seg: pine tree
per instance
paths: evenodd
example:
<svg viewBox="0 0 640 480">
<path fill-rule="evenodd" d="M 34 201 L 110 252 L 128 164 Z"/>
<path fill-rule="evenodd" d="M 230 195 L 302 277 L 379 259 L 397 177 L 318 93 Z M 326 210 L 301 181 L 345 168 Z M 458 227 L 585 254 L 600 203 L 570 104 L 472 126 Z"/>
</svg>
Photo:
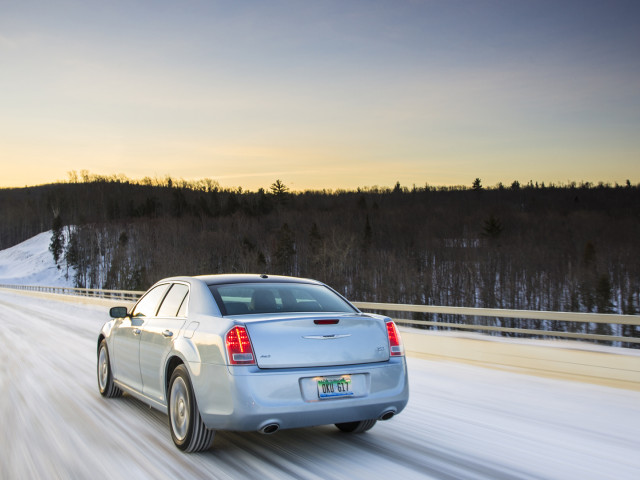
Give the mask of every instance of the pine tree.
<svg viewBox="0 0 640 480">
<path fill-rule="evenodd" d="M 608 275 L 604 274 L 598 278 L 595 293 L 595 301 L 598 313 L 613 313 L 612 294 L 612 286 Z"/>
<path fill-rule="evenodd" d="M 364 227 L 363 249 L 364 251 L 368 251 L 372 243 L 373 235 L 373 231 L 370 222 L 368 214 L 366 217 L 365 229 Z"/>
<path fill-rule="evenodd" d="M 52 253 L 55 264 L 60 268 L 58 263 L 64 251 L 64 245 L 63 224 L 60 216 L 57 212 L 53 219 L 52 226 L 52 234 L 49 249 Z"/>
<path fill-rule="evenodd" d="M 288 275 L 292 275 L 294 272 L 294 258 L 296 253 L 294 235 L 287 223 L 284 223 L 278 233 L 275 255 L 276 265 L 279 274 Z"/>
<path fill-rule="evenodd" d="M 503 230 L 503 227 L 499 219 L 492 214 L 486 221 L 485 219 L 482 235 L 486 237 L 491 239 L 495 239 L 499 237 Z"/>
<path fill-rule="evenodd" d="M 313 254 L 317 253 L 320 249 L 322 242 L 322 236 L 319 231 L 316 221 L 312 225 L 309 235 L 309 244 L 312 255 Z"/>
<path fill-rule="evenodd" d="M 277 179 L 270 187 L 271 193 L 277 198 L 279 202 L 284 203 L 287 194 L 289 189 L 281 180 Z"/>
</svg>

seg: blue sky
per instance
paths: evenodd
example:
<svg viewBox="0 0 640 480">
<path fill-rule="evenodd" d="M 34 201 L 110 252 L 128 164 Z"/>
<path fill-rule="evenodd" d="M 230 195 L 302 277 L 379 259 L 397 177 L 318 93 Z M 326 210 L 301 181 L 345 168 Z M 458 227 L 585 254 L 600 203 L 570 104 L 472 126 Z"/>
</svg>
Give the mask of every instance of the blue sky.
<svg viewBox="0 0 640 480">
<path fill-rule="evenodd" d="M 66 179 L 68 171 L 84 169 L 103 174 L 123 173 L 136 179 L 146 176 L 217 179 L 223 186 L 267 187 L 278 177 L 293 188 L 351 188 L 378 185 L 470 184 L 478 176 L 485 185 L 529 180 L 551 182 L 581 181 L 640 182 L 640 1 L 433 0 L 357 1 L 54 1 L 0 1 L 0 161 L 3 170 L 0 187 L 30 185 Z"/>
</svg>

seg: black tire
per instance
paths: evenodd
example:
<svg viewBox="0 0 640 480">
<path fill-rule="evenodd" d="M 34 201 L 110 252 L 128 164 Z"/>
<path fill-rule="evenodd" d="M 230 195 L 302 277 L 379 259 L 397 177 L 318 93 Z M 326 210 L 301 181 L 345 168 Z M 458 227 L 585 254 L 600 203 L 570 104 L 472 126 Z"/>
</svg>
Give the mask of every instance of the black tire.
<svg viewBox="0 0 640 480">
<path fill-rule="evenodd" d="M 354 422 L 340 423 L 335 424 L 337 428 L 343 432 L 348 433 L 363 433 L 369 430 L 376 424 L 377 420 L 373 419 L 368 420 L 358 421 Z"/>
<path fill-rule="evenodd" d="M 169 424 L 173 441 L 177 448 L 188 453 L 204 451 L 210 448 L 214 439 L 215 431 L 207 428 L 201 418 L 187 369 L 184 365 L 179 365 L 173 372 L 169 383 L 168 394 L 168 404 Z"/>
<path fill-rule="evenodd" d="M 113 377 L 110 365 L 110 360 L 106 341 L 104 338 L 100 343 L 98 351 L 97 374 L 99 390 L 102 396 L 108 398 L 113 398 L 121 396 L 122 392 L 119 387 L 116 386 L 113 381 Z"/>
</svg>

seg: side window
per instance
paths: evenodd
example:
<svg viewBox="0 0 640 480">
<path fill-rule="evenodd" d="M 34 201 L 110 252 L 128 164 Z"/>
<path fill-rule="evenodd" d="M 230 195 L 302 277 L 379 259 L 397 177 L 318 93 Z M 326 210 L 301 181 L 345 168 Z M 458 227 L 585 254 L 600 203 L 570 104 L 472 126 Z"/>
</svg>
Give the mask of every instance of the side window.
<svg viewBox="0 0 640 480">
<path fill-rule="evenodd" d="M 184 311 L 186 314 L 186 300 L 189 290 L 187 285 L 175 283 L 166 296 L 158 312 L 158 316 L 165 317 L 169 317 L 184 316 L 184 313 L 180 314 L 179 311 L 183 312 L 181 307 L 184 303 Z"/>
<path fill-rule="evenodd" d="M 140 316 L 151 317 L 156 315 L 159 302 L 163 298 L 169 287 L 169 284 L 164 284 L 158 286 L 147 292 L 137 304 L 132 312 L 132 317 Z"/>
<path fill-rule="evenodd" d="M 177 315 L 179 317 L 186 317 L 187 315 L 187 309 L 189 298 L 189 294 L 187 293 L 183 300 Z"/>
</svg>

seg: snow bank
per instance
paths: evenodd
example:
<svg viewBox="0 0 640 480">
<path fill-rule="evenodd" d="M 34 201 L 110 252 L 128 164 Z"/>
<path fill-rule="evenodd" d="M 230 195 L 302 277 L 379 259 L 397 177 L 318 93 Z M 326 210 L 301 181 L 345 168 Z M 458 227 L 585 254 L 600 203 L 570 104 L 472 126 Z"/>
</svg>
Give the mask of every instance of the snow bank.
<svg viewBox="0 0 640 480">
<path fill-rule="evenodd" d="M 0 251 L 0 284 L 34 285 L 51 286 L 66 286 L 73 287 L 73 279 L 74 273 L 73 269 L 68 270 L 63 260 L 59 269 L 54 262 L 52 254 L 49 250 L 52 232 L 48 231 L 37 235 L 15 246 Z"/>
</svg>

